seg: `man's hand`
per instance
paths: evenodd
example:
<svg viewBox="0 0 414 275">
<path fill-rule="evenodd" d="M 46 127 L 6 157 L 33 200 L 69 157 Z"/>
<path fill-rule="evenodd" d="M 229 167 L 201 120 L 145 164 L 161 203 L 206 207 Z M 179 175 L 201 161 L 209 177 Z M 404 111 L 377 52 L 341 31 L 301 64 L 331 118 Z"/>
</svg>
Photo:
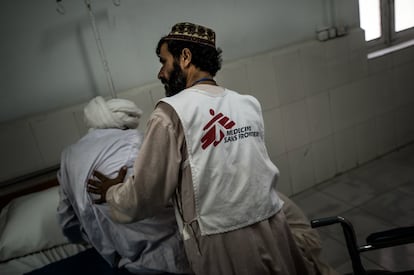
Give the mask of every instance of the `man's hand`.
<svg viewBox="0 0 414 275">
<path fill-rule="evenodd" d="M 99 204 L 106 202 L 106 195 L 107 191 L 110 187 L 119 183 L 123 182 L 127 172 L 127 167 L 124 166 L 119 170 L 118 175 L 116 178 L 112 179 L 109 178 L 98 171 L 94 170 L 93 175 L 94 177 L 98 179 L 98 180 L 93 179 L 89 179 L 88 182 L 87 186 L 87 190 L 89 193 L 96 194 L 102 196 L 98 199 L 93 199 L 93 202 Z"/>
</svg>

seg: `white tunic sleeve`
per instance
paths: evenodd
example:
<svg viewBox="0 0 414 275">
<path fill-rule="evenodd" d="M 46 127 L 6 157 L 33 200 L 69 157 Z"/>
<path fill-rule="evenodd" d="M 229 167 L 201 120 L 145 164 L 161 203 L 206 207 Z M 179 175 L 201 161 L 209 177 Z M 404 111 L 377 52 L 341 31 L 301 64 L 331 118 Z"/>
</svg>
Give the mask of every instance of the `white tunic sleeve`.
<svg viewBox="0 0 414 275">
<path fill-rule="evenodd" d="M 177 137 L 176 124 L 171 121 L 171 113 L 172 109 L 167 107 L 165 103 L 160 103 L 153 112 L 147 126 L 145 137 L 140 151 L 134 165 L 134 175 L 128 178 L 125 183 L 112 186 L 108 191 L 106 195 L 106 199 L 110 206 L 112 218 L 118 222 L 127 223 L 153 216 L 162 209 L 171 203 L 171 198 L 178 184 L 181 160 L 181 143 Z"/>
</svg>

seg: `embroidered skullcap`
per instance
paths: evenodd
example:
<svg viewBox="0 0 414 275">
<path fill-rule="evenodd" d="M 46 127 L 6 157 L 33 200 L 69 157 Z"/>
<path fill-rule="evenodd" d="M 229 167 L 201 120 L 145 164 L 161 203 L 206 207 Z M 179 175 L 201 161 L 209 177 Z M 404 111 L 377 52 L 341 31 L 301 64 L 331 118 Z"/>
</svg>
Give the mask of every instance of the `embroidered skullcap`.
<svg viewBox="0 0 414 275">
<path fill-rule="evenodd" d="M 143 112 L 136 106 L 134 102 L 124 99 L 111 99 L 107 101 L 100 96 L 99 96 L 92 99 L 87 105 L 84 109 L 85 122 L 89 128 L 99 128 L 103 129 L 110 128 L 115 128 L 124 129 L 126 128 L 133 129 L 137 128 L 139 124 L 139 120 Z"/>
<path fill-rule="evenodd" d="M 208 46 L 215 47 L 216 38 L 215 33 L 213 30 L 207 27 L 187 22 L 178 23 L 173 26 L 170 33 L 163 39 L 168 40 L 176 40 L 187 41 L 202 44 Z"/>
</svg>

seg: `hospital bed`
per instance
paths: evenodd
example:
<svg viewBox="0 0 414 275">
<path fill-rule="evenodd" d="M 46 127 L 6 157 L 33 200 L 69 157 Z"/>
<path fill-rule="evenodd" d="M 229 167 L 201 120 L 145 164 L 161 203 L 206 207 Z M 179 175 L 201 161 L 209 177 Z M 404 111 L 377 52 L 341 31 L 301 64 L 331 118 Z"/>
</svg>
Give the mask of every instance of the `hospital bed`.
<svg viewBox="0 0 414 275">
<path fill-rule="evenodd" d="M 376 232 L 369 235 L 366 239 L 366 243 L 362 245 L 358 244 L 353 224 L 347 219 L 341 216 L 334 216 L 332 217 L 320 218 L 311 220 L 311 227 L 315 228 L 337 224 L 341 225 L 347 248 L 352 264 L 352 273 L 348 273 L 347 275 L 380 275 L 384 274 L 395 275 L 403 275 L 414 274 L 414 270 L 400 271 L 396 272 L 385 270 L 368 270 L 363 266 L 360 255 L 361 253 L 379 249 L 412 243 L 414 242 L 414 226 L 403 227 L 399 227 L 384 231 Z"/>
<path fill-rule="evenodd" d="M 90 245 L 72 244 L 63 236 L 57 218 L 57 208 L 59 199 L 58 184 L 55 170 L 52 176 L 46 179 L 36 180 L 31 177 L 29 185 L 27 179 L 12 186 L 25 185 L 24 189 L 20 188 L 12 192 L 5 193 L 4 188 L 0 189 L 0 234 L 0 275 L 13 275 L 28 274 L 33 275 L 56 274 L 98 274 L 111 275 L 130 274 L 126 271 L 111 268 Z"/>
<path fill-rule="evenodd" d="M 1 189 L 0 204 L 0 274 L 14 275 L 15 274 L 24 274 L 52 263 L 69 257 L 84 251 L 89 248 L 88 246 L 73 244 L 68 241 L 63 235 L 61 231 L 57 220 L 56 211 L 59 197 L 56 177 L 38 179 L 35 175 L 35 177 L 26 178 L 10 185 L 14 188 L 12 192 L 5 192 L 6 187 Z"/>
</svg>

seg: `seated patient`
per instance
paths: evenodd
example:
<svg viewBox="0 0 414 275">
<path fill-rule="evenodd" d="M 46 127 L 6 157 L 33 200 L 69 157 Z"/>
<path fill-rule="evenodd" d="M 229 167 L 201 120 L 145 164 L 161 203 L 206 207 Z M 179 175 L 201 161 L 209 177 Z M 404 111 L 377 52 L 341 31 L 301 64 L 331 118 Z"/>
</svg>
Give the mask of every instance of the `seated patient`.
<svg viewBox="0 0 414 275">
<path fill-rule="evenodd" d="M 120 224 L 113 221 L 110 217 L 109 207 L 105 204 L 94 204 L 94 198 L 86 190 L 87 180 L 92 177 L 93 170 L 98 170 L 105 174 L 115 177 L 122 166 L 128 167 L 127 174 L 132 173 L 132 168 L 142 141 L 142 135 L 137 129 L 142 112 L 132 101 L 121 99 L 113 99 L 106 101 L 101 97 L 96 97 L 90 101 L 84 110 L 86 125 L 90 127 L 89 132 L 76 143 L 65 149 L 61 156 L 61 165 L 57 175 L 60 186 L 60 202 L 58 208 L 58 216 L 63 232 L 68 239 L 74 242 L 86 242 L 92 245 L 112 267 L 124 268 L 133 273 L 148 273 L 152 274 L 167 273 L 188 273 L 188 264 L 177 228 L 173 207 L 167 208 L 157 216 L 133 223 L 127 224 Z"/>
</svg>

